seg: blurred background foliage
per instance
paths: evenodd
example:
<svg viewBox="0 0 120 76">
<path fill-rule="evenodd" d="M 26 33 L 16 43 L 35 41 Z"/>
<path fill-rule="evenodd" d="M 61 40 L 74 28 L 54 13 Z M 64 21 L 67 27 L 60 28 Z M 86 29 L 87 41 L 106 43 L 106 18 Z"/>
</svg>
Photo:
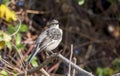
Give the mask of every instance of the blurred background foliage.
<svg viewBox="0 0 120 76">
<path fill-rule="evenodd" d="M 19 66 L 21 65 L 25 62 L 26 62 L 31 52 L 34 47 L 34 42 L 41 32 L 45 30 L 45 29 L 49 27 L 49 22 L 53 19 L 58 19 L 60 23 L 60 28 L 62 28 L 64 32 L 64 34 L 62 42 L 59 46 L 59 47 L 55 49 L 55 52 L 60 52 L 58 51 L 62 50 L 62 55 L 63 55 L 68 58 L 69 58 L 71 49 L 70 45 L 73 44 L 74 48 L 73 52 L 73 56 L 76 58 L 77 62 L 76 64 L 88 71 L 98 76 L 109 76 L 116 73 L 120 72 L 120 0 L 0 0 L 0 53 L 1 57 L 0 62 L 0 76 L 8 76 L 15 75 L 19 73 L 23 72 L 24 65 L 23 67 Z M 57 74 L 61 75 L 65 75 L 68 70 L 68 66 L 63 63 L 60 61 L 56 61 L 52 64 L 50 64 L 45 68 L 47 72 L 53 74 L 57 76 Z M 46 59 L 44 52 L 37 55 L 39 56 L 33 59 L 31 67 L 33 66 L 36 67 L 42 62 Z M 76 72 L 76 76 L 82 76 L 80 74 Z M 11 35 L 16 32 L 17 31 L 16 35 Z M 39 75 L 39 72 L 35 74 Z M 17 55 L 19 54 L 20 56 Z"/>
</svg>

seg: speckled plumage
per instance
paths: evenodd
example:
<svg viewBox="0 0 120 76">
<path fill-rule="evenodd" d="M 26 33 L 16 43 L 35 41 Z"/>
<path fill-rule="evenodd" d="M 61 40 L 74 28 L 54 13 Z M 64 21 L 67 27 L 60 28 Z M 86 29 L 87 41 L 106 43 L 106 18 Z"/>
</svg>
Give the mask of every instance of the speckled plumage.
<svg viewBox="0 0 120 76">
<path fill-rule="evenodd" d="M 29 59 L 28 60 L 28 64 L 29 64 L 35 55 L 39 52 L 43 51 L 43 50 L 47 51 L 51 51 L 55 49 L 59 44 L 61 42 L 63 33 L 61 29 L 59 27 L 59 22 L 56 20 L 52 20 L 50 23 L 50 28 L 49 28 L 40 34 L 40 35 L 36 41 L 36 46 L 31 55 Z"/>
</svg>

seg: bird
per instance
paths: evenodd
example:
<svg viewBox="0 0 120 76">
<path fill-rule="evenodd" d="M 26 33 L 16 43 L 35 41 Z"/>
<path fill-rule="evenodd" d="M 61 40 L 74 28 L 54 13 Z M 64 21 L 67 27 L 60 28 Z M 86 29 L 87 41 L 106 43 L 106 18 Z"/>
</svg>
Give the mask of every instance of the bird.
<svg viewBox="0 0 120 76">
<path fill-rule="evenodd" d="M 62 37 L 63 33 L 62 29 L 59 28 L 59 21 L 55 19 L 53 19 L 50 23 L 50 27 L 40 34 L 37 39 L 35 43 L 36 45 L 30 56 L 28 60 L 28 64 L 30 64 L 32 60 L 36 55 L 38 53 L 39 53 L 44 50 L 47 52 L 52 52 L 52 50 L 53 50 L 59 45 L 62 40 Z"/>
</svg>

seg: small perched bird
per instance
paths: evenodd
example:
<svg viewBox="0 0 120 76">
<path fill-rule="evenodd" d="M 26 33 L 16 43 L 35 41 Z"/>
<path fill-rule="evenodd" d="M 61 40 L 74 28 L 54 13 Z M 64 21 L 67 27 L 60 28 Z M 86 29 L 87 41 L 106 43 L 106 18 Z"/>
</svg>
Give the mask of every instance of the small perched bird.
<svg viewBox="0 0 120 76">
<path fill-rule="evenodd" d="M 59 27 L 59 22 L 58 21 L 54 19 L 54 21 L 53 19 L 50 23 L 50 27 L 40 34 L 37 40 L 36 41 L 36 46 L 31 55 L 30 56 L 29 60 L 28 58 L 28 63 L 29 65 L 31 61 L 35 55 L 39 52 L 43 51 L 43 50 L 47 51 L 52 52 L 52 50 L 53 50 L 58 46 L 62 39 L 63 32 L 62 31 Z"/>
</svg>

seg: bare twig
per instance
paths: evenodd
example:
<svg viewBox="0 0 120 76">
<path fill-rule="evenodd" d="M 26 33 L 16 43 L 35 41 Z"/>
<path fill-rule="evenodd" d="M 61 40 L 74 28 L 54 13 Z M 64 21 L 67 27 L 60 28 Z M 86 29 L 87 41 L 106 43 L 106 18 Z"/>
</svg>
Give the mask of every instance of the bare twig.
<svg viewBox="0 0 120 76">
<path fill-rule="evenodd" d="M 45 60 L 42 64 L 35 68 L 31 69 L 27 71 L 27 74 L 32 74 L 36 72 L 40 69 L 44 67 L 50 63 L 51 61 L 52 63 L 52 59 L 53 60 L 57 57 L 58 57 L 62 60 L 68 64 L 70 63 L 72 67 L 76 69 L 76 70 L 82 74 L 84 74 L 86 76 L 94 76 L 94 75 L 81 68 L 69 60 L 60 54 L 54 53 L 49 57 L 49 58 Z M 24 73 L 20 74 L 17 76 L 24 76 L 26 74 Z"/>
<path fill-rule="evenodd" d="M 72 76 L 75 76 L 75 69 L 73 69 L 72 72 Z M 76 65 L 77 60 L 74 56 L 73 61 Z"/>
<path fill-rule="evenodd" d="M 71 52 L 70 57 L 70 61 L 72 61 L 73 51 L 73 44 L 71 44 Z M 71 76 L 71 63 L 69 63 L 69 67 L 68 76 Z"/>
<path fill-rule="evenodd" d="M 13 36 L 17 34 L 20 29 L 21 25 L 21 21 L 18 17 L 19 25 L 16 31 L 13 33 L 7 36 Z M 1 39 L 1 41 L 7 40 L 9 38 L 7 37 L 3 37 L 5 38 Z"/>
<path fill-rule="evenodd" d="M 58 57 L 64 61 L 65 63 L 69 64 L 70 63 L 72 67 L 76 69 L 76 70 L 82 74 L 84 74 L 86 76 L 95 76 L 93 74 L 81 68 L 66 58 L 62 55 L 60 54 L 58 54 Z"/>
<path fill-rule="evenodd" d="M 38 71 L 38 73 L 40 69 L 45 67 L 47 65 L 53 61 L 51 60 L 54 60 L 57 56 L 57 54 L 55 53 L 53 54 L 40 65 L 39 66 L 29 70 L 27 70 L 27 74 L 29 75 L 34 73 Z M 16 76 L 25 76 L 25 73 L 21 73 L 23 74 L 19 74 Z"/>
<path fill-rule="evenodd" d="M 27 13 L 38 14 L 48 14 L 49 12 L 40 11 L 32 10 L 26 10 Z"/>
<path fill-rule="evenodd" d="M 19 25 L 17 29 L 13 34 L 9 35 L 10 36 L 16 35 L 20 29 L 21 25 L 21 21 L 18 17 Z"/>
<path fill-rule="evenodd" d="M 46 76 L 51 76 L 42 68 L 39 70 Z"/>
<path fill-rule="evenodd" d="M 24 57 L 21 51 L 20 52 L 16 46 L 15 44 L 14 46 L 16 50 L 17 50 L 19 63 L 20 63 L 20 68 L 25 70 L 24 65 L 25 65 L 24 62 L 23 57 Z"/>
<path fill-rule="evenodd" d="M 120 76 L 120 73 L 116 73 L 118 74 L 114 74 L 111 76 Z"/>
<path fill-rule="evenodd" d="M 85 57 L 86 61 L 90 56 L 91 52 L 93 48 L 93 45 L 92 44 L 88 46 L 88 49 L 86 53 Z"/>
</svg>

